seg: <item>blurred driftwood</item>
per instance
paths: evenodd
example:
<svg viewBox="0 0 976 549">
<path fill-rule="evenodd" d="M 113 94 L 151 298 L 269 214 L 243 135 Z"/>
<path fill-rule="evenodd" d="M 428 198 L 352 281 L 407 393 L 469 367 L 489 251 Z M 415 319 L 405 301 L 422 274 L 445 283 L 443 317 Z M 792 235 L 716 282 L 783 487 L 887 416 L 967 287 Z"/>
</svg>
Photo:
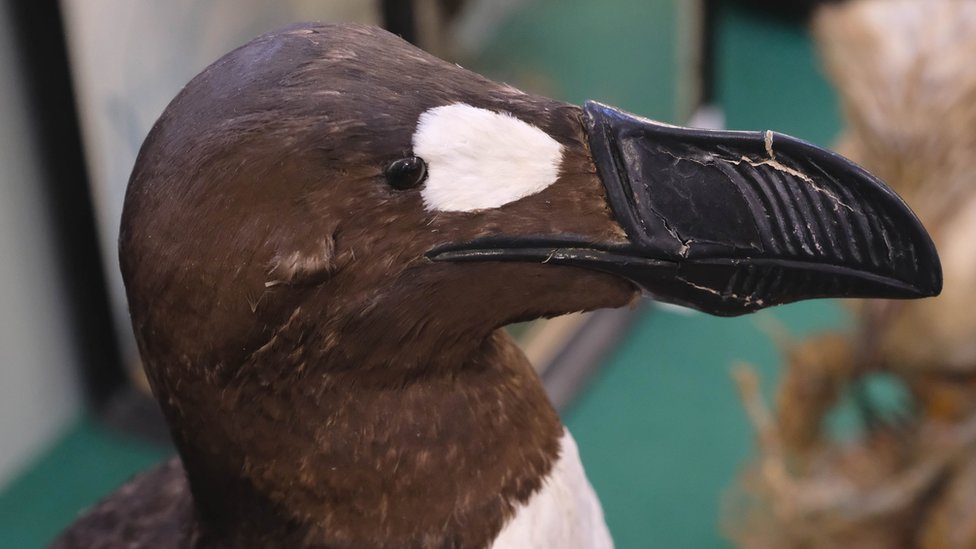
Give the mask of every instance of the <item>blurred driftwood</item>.
<svg viewBox="0 0 976 549">
<path fill-rule="evenodd" d="M 945 284 L 942 297 L 910 302 L 874 301 L 852 303 L 858 325 L 853 334 L 828 334 L 787 346 L 783 376 L 772 409 L 762 400 L 756 378 L 747 366 L 735 372 L 745 406 L 758 434 L 758 456 L 730 492 L 723 521 L 726 532 L 741 546 L 751 548 L 877 547 L 976 548 L 976 2 L 969 0 L 852 0 L 820 8 L 814 18 L 814 32 L 828 72 L 841 96 L 847 127 L 838 149 L 889 183 L 906 199 L 932 234 L 941 255 Z M 845 394 L 879 371 L 903 381 L 912 400 L 894 417 L 870 418 L 859 437 L 842 443 L 825 434 L 825 418 Z"/>
</svg>

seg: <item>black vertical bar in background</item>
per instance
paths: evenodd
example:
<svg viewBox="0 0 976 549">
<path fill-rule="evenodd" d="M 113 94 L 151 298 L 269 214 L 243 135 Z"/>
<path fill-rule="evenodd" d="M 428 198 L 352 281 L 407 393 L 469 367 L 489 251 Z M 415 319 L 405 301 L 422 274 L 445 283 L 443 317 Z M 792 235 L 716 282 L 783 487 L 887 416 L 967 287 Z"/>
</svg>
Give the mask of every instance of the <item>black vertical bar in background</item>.
<svg viewBox="0 0 976 549">
<path fill-rule="evenodd" d="M 43 186 L 52 222 L 60 278 L 66 290 L 69 322 L 82 368 L 82 377 L 89 406 L 100 409 L 115 392 L 127 383 L 111 309 L 81 137 L 61 10 L 58 0 L 9 0 L 8 4 L 12 18 L 14 38 L 35 131 L 36 144 L 40 154 Z"/>
<path fill-rule="evenodd" d="M 759 17 L 773 18 L 793 24 L 804 24 L 808 22 L 811 15 L 818 7 L 824 4 L 840 3 L 847 0 L 731 0 L 732 2 L 752 11 L 752 13 Z"/>
<path fill-rule="evenodd" d="M 717 68 L 716 63 L 717 25 L 720 0 L 705 0 L 704 5 L 702 36 L 701 90 L 700 101 L 702 105 L 714 104 L 718 99 L 717 95 L 716 84 L 717 79 L 716 74 Z"/>
<path fill-rule="evenodd" d="M 400 36 L 405 40 L 417 46 L 417 29 L 414 2 L 413 0 L 381 0 L 381 7 L 383 23 L 385 29 Z"/>
</svg>

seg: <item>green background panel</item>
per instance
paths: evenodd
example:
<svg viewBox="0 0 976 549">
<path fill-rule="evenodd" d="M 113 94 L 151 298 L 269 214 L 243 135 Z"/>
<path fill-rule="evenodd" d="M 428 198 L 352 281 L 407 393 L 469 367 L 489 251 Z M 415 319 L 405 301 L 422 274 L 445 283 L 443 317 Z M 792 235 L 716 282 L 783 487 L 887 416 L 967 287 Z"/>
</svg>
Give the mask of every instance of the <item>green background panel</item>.
<svg viewBox="0 0 976 549">
<path fill-rule="evenodd" d="M 673 120 L 675 113 L 678 3 L 668 0 L 529 0 L 499 31 L 485 50 L 469 61 L 471 68 L 496 80 L 507 82 L 527 91 L 578 104 L 594 99 L 662 120 Z"/>
<path fill-rule="evenodd" d="M 44 547 L 62 529 L 72 522 L 79 513 L 139 471 L 143 470 L 161 461 L 166 455 L 164 450 L 131 437 L 115 433 L 86 418 L 81 420 L 75 425 L 21 475 L 5 487 L 0 497 L 0 548 L 27 549 Z"/>
<path fill-rule="evenodd" d="M 718 99 L 726 114 L 726 124 L 729 129 L 773 130 L 792 135 L 825 146 L 830 146 L 838 135 L 841 124 L 839 103 L 835 94 L 821 72 L 813 43 L 805 29 L 801 26 L 759 16 L 754 12 L 726 5 L 719 9 L 716 42 L 716 91 Z"/>
<path fill-rule="evenodd" d="M 756 367 L 768 392 L 777 374 L 778 352 L 765 332 L 764 324 L 778 324 L 786 327 L 792 335 L 800 336 L 844 324 L 844 314 L 833 301 L 821 301 L 791 305 L 745 317 L 731 319 L 653 308 L 644 313 L 625 342 L 615 351 L 587 391 L 563 417 L 578 443 L 586 470 L 603 503 L 607 522 L 619 548 L 671 547 L 706 548 L 727 546 L 717 526 L 722 495 L 752 451 L 753 431 L 749 425 L 730 374 L 733 364 L 744 361 Z"/>
</svg>

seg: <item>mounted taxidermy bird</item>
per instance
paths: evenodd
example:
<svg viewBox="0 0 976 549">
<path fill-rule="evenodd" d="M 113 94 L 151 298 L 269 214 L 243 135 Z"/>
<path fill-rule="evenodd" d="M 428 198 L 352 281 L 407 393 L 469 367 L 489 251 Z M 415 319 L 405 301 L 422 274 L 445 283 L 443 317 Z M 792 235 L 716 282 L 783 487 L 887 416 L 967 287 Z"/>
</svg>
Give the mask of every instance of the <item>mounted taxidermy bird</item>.
<svg viewBox="0 0 976 549">
<path fill-rule="evenodd" d="M 119 253 L 134 327 L 149 380 L 171 429 L 180 457 L 133 480 L 77 521 L 54 547 L 602 548 L 612 546 L 597 499 L 584 475 L 574 442 L 549 403 L 530 363 L 501 328 L 511 322 L 631 303 L 642 293 L 716 314 L 734 315 L 800 299 L 831 296 L 924 297 L 939 293 L 942 278 L 935 249 L 913 213 L 882 182 L 841 157 L 780 133 L 712 132 L 665 126 L 592 101 L 580 107 L 522 93 L 430 56 L 381 29 L 348 25 L 297 25 L 256 39 L 225 56 L 192 80 L 164 111 L 142 147 L 125 196 Z"/>
</svg>

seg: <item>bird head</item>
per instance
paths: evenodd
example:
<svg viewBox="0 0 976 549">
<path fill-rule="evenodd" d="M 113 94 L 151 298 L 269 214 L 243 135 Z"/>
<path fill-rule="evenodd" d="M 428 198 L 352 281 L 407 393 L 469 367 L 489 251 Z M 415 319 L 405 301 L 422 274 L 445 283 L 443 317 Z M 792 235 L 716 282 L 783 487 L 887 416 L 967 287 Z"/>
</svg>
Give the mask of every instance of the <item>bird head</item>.
<svg viewBox="0 0 976 549">
<path fill-rule="evenodd" d="M 581 107 L 523 93 L 435 58 L 385 32 L 371 27 L 300 25 L 261 37 L 225 56 L 190 82 L 163 114 L 143 145 L 127 191 L 120 242 L 121 261 L 134 322 L 146 355 L 180 357 L 197 363 L 234 364 L 257 352 L 284 324 L 299 322 L 321 354 L 356 335 L 358 347 L 403 363 L 429 361 L 434 348 L 453 360 L 450 343 L 480 337 L 509 322 L 629 303 L 641 293 L 715 314 L 736 315 L 795 300 L 818 297 L 923 297 L 940 291 L 939 262 L 930 240 L 908 207 L 880 181 L 838 155 L 774 132 L 718 132 L 680 128 L 637 117 L 592 101 Z"/>
</svg>

